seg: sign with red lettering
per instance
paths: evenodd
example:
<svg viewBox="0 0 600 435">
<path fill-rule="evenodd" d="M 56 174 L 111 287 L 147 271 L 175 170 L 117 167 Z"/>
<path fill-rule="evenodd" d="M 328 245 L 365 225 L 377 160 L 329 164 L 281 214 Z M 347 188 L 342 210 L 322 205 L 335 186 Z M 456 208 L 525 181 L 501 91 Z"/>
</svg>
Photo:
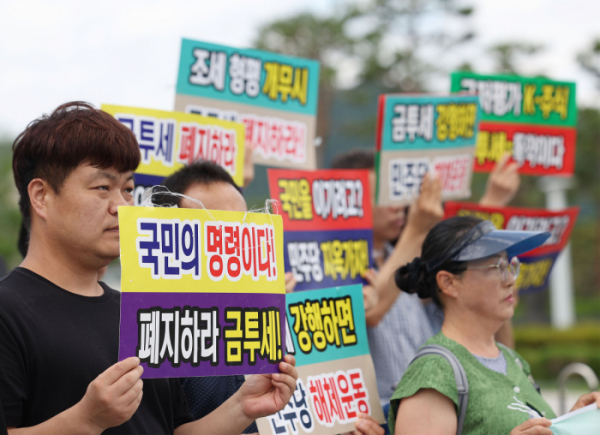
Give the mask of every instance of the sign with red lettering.
<svg viewBox="0 0 600 435">
<path fill-rule="evenodd" d="M 296 290 L 304 290 L 344 284 L 363 283 L 365 273 L 372 264 L 371 254 L 372 248 L 372 207 L 370 193 L 368 170 L 335 170 L 297 171 L 268 169 L 270 196 L 278 201 L 277 213 L 282 216 L 284 229 L 285 270 L 293 272 L 297 282 Z"/>
<path fill-rule="evenodd" d="M 471 96 L 448 96 L 444 97 L 423 95 L 381 95 L 379 100 L 378 125 L 376 140 L 377 152 L 376 166 L 377 180 L 376 202 L 380 205 L 408 205 L 418 197 L 424 175 L 428 172 L 435 172 L 440 177 L 443 199 L 461 199 L 470 197 L 474 146 L 476 142 L 479 122 L 478 98 Z"/>
<path fill-rule="evenodd" d="M 254 151 L 254 162 L 264 165 L 302 169 L 316 169 L 315 141 L 319 78 L 319 63 L 315 60 L 292 57 L 254 49 L 243 49 L 184 39 L 182 44 L 175 103 L 175 110 L 242 123 L 245 127 L 245 143 L 248 150 Z"/>
<path fill-rule="evenodd" d="M 521 271 L 516 284 L 521 293 L 542 290 L 546 288 L 549 275 L 556 259 L 561 251 L 568 242 L 579 212 L 579 207 L 571 207 L 561 211 L 550 211 L 543 209 L 512 207 L 484 207 L 474 203 L 446 202 L 445 207 L 445 218 L 456 216 L 472 216 L 491 221 L 498 229 L 532 231 L 550 231 L 551 237 L 541 246 L 518 257 L 522 262 Z"/>
<path fill-rule="evenodd" d="M 261 435 L 299 434 L 332 435 L 353 431 L 360 413 L 372 416 L 380 424 L 385 421 L 378 393 L 373 363 L 369 350 L 361 284 L 343 287 L 292 293 L 286 295 L 287 318 L 286 351 L 295 356 L 299 376 L 293 396 L 284 409 L 277 413 L 257 420 L 257 425 Z"/>
<path fill-rule="evenodd" d="M 570 175 L 574 174 L 577 114 L 575 83 L 553 81 L 543 77 L 522 77 L 514 75 L 506 76 L 499 75 L 489 76 L 462 71 L 451 74 L 451 91 L 463 94 L 477 95 L 480 99 L 481 113 L 480 131 L 477 140 L 474 171 L 489 173 L 504 153 L 511 153 L 513 161 L 517 163 L 520 173 L 531 175 Z"/>
</svg>

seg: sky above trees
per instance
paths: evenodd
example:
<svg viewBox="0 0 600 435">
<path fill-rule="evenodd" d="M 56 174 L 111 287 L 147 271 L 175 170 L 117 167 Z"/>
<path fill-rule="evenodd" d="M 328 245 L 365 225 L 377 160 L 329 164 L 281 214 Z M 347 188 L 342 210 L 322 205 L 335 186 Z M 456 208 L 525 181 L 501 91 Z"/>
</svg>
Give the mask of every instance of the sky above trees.
<svg viewBox="0 0 600 435">
<path fill-rule="evenodd" d="M 258 2 L 248 0 L 196 1 L 139 1 L 125 2 L 110 0 L 100 2 L 12 0 L 1 0 L 0 24 L 0 137 L 14 137 L 29 121 L 69 100 L 86 100 L 96 105 L 110 103 L 170 110 L 173 104 L 181 38 L 185 37 L 230 45 L 250 46 L 256 38 L 259 26 L 303 12 L 324 16 L 334 14 L 348 2 L 337 0 L 305 0 L 301 1 L 265 0 Z M 575 0 L 568 2 L 557 0 L 467 0 L 455 2 L 475 9 L 468 26 L 477 35 L 473 41 L 440 61 L 444 69 L 452 69 L 454 62 L 467 61 L 478 71 L 485 72 L 494 69 L 494 60 L 488 49 L 494 45 L 507 42 L 521 42 L 545 47 L 534 55 L 518 55 L 519 67 L 526 74 L 542 73 L 557 79 L 576 80 L 579 104 L 600 106 L 600 101 L 594 78 L 576 63 L 577 54 L 590 46 L 595 38 L 600 37 L 596 17 L 600 15 L 600 3 L 594 0 Z M 446 77 L 434 77 L 427 88 L 442 93 L 449 87 Z M 350 65 L 338 85 L 351 86 L 355 80 Z M 441 25 L 440 18 L 430 17 L 424 23 L 432 28 Z M 450 33 L 458 34 L 466 30 L 457 23 Z"/>
</svg>

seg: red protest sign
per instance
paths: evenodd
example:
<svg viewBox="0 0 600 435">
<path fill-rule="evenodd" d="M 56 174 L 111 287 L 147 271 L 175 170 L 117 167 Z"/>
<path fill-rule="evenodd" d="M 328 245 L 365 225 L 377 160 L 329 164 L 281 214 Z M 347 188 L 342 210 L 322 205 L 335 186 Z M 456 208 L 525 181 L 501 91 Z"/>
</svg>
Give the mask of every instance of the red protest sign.
<svg viewBox="0 0 600 435">
<path fill-rule="evenodd" d="M 342 230 L 347 229 L 372 229 L 372 208 L 368 170 L 327 170 L 309 171 L 269 169 L 268 174 L 269 186 L 271 198 L 278 200 L 280 204 L 277 208 L 277 213 L 282 215 L 284 231 Z"/>
<path fill-rule="evenodd" d="M 365 283 L 365 275 L 372 263 L 373 238 L 372 233 L 372 209 L 368 170 L 330 170 L 308 171 L 275 170 L 269 169 L 268 174 L 271 197 L 278 200 L 277 213 L 282 216 L 284 229 L 285 270 L 293 273 L 297 283 L 296 290 L 315 289 L 357 283 Z"/>
<path fill-rule="evenodd" d="M 536 249 L 519 256 L 522 263 L 521 273 L 517 281 L 517 287 L 521 292 L 541 290 L 546 287 L 547 280 L 557 256 L 568 242 L 579 212 L 579 207 L 572 207 L 559 211 L 551 211 L 543 209 L 512 207 L 485 207 L 475 203 L 459 202 L 446 202 L 445 207 L 445 219 L 455 216 L 472 216 L 491 221 L 499 229 L 531 231 L 549 231 L 552 235 L 543 245 Z"/>
<path fill-rule="evenodd" d="M 520 173 L 527 175 L 570 175 L 574 173 L 575 161 L 576 129 L 572 128 L 503 123 L 486 121 L 482 120 L 475 150 L 475 158 L 474 171 L 479 172 L 490 172 L 504 153 L 508 152 L 512 153 L 512 161 L 516 162 Z"/>
</svg>

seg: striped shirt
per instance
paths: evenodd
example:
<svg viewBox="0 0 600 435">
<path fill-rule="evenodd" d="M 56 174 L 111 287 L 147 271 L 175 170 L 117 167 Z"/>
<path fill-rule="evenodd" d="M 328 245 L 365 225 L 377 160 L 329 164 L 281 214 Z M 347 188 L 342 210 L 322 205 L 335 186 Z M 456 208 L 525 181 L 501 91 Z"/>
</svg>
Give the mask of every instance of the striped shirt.
<svg viewBox="0 0 600 435">
<path fill-rule="evenodd" d="M 368 329 L 368 334 L 370 350 L 374 364 L 377 380 L 378 390 L 382 406 L 389 403 L 391 397 L 396 387 L 417 351 L 428 339 L 434 335 L 423 304 L 417 295 L 401 292 L 393 305 L 377 326 Z"/>
<path fill-rule="evenodd" d="M 393 305 L 376 327 L 367 328 L 370 350 L 374 364 L 377 380 L 378 390 L 382 406 L 389 404 L 392 395 L 409 364 L 421 346 L 431 337 L 435 334 L 433 330 L 425 308 L 418 295 L 400 292 Z M 384 247 L 386 260 L 392 253 L 394 248 L 391 243 L 386 243 Z"/>
</svg>

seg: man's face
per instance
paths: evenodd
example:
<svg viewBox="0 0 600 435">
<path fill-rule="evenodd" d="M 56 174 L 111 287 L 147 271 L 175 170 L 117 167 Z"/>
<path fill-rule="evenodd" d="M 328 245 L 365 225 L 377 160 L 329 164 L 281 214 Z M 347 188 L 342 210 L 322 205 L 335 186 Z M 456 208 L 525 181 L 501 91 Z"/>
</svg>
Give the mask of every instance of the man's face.
<svg viewBox="0 0 600 435">
<path fill-rule="evenodd" d="M 381 241 L 390 241 L 395 239 L 400 235 L 401 231 L 404 226 L 406 217 L 405 212 L 406 208 L 403 206 L 373 206 L 373 233 L 374 239 Z M 369 177 L 372 201 L 375 205 L 375 198 L 376 176 L 375 171 L 371 170 L 369 173 Z"/>
<path fill-rule="evenodd" d="M 183 194 L 197 200 L 201 201 L 205 208 L 211 210 L 238 211 L 247 212 L 247 206 L 243 197 L 237 189 L 229 183 L 223 182 L 216 182 L 209 184 L 194 184 L 187 189 Z M 181 208 L 191 208 L 202 209 L 202 205 L 183 197 L 180 204 Z"/>
<path fill-rule="evenodd" d="M 133 205 L 132 191 L 134 187 L 132 172 L 120 173 L 113 169 L 99 169 L 86 164 L 81 164 L 67 177 L 58 194 L 50 189 L 48 194 L 46 227 L 52 238 L 61 248 L 69 251 L 93 267 L 101 267 L 119 256 L 119 233 L 117 207 L 123 205 Z"/>
</svg>

